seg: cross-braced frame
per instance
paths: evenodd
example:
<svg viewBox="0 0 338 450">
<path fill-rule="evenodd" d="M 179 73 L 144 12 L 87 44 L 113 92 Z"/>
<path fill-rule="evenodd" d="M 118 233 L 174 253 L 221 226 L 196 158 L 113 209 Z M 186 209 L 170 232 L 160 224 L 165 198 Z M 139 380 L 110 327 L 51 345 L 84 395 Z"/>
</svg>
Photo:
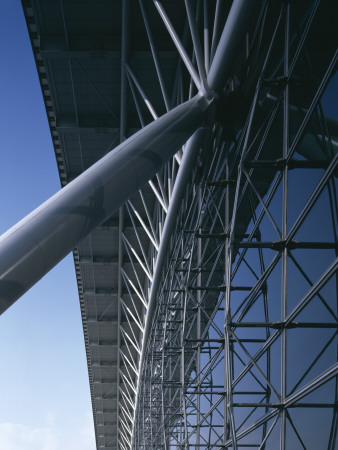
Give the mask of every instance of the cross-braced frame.
<svg viewBox="0 0 338 450">
<path fill-rule="evenodd" d="M 337 124 L 326 116 L 322 100 L 330 80 L 335 73 L 337 53 L 333 53 L 320 68 L 314 68 L 311 62 L 312 28 L 321 7 L 320 2 L 297 6 L 284 1 L 277 6 L 267 2 L 262 5 L 256 26 L 247 35 L 247 57 L 245 69 L 250 73 L 250 63 L 257 66 L 254 81 L 241 72 L 244 81 L 256 84 L 247 87 L 239 77 L 233 77 L 221 94 L 222 104 L 215 113 L 214 122 L 199 140 L 199 151 L 183 194 L 166 256 L 151 328 L 138 381 L 136 413 L 129 412 L 131 437 L 121 445 L 142 449 L 196 448 L 335 448 L 337 429 L 337 296 L 336 287 L 337 251 L 336 142 Z M 198 11 L 199 24 L 189 22 L 194 48 L 191 61 L 197 61 L 201 81 L 208 70 L 208 38 L 204 36 L 204 60 L 198 64 L 201 47 L 194 34 L 210 10 Z M 195 79 L 193 70 L 188 67 L 192 82 L 185 84 L 182 72 L 178 80 L 176 97 L 181 101 L 193 93 Z M 207 31 L 216 33 L 219 18 L 215 9 L 215 23 Z M 236 106 L 236 102 L 246 102 L 247 108 Z M 155 1 L 163 19 L 162 5 Z M 192 3 L 186 2 L 188 16 Z"/>
</svg>

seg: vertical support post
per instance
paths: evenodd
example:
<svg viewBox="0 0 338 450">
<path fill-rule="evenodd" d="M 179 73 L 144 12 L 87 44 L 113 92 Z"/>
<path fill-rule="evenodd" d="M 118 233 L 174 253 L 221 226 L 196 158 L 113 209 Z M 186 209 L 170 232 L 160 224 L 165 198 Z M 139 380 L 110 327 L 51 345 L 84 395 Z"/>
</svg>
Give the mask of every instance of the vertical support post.
<svg viewBox="0 0 338 450">
<path fill-rule="evenodd" d="M 229 387 L 228 379 L 230 375 L 230 361 L 228 353 L 228 347 L 229 343 L 228 341 L 229 335 L 227 332 L 227 322 L 229 318 L 230 311 L 226 309 L 230 301 L 230 283 L 231 265 L 230 242 L 230 233 L 229 226 L 230 222 L 229 213 L 229 163 L 228 159 L 229 153 L 227 150 L 226 173 L 226 180 L 227 182 L 225 198 L 225 274 L 225 283 L 226 289 L 224 303 L 225 314 L 224 321 L 224 336 L 225 340 L 224 347 L 224 389 L 225 393 L 224 402 L 224 424 L 223 443 L 225 444 L 229 438 L 228 431 L 228 405 L 230 392 L 228 391 Z"/>
<path fill-rule="evenodd" d="M 118 296 L 117 315 L 118 313 L 117 322 L 117 345 L 118 349 L 117 354 L 117 406 L 120 402 L 120 392 L 119 388 L 120 382 L 120 358 L 121 358 L 119 350 L 121 346 L 121 334 L 120 330 L 121 324 L 121 309 L 122 287 L 122 275 L 121 271 L 123 262 L 123 253 L 122 236 L 124 224 L 124 218 L 123 205 L 119 210 L 119 219 L 118 242 Z M 117 420 L 117 436 L 119 436 L 119 420 Z M 118 414 L 120 413 L 118 405 Z"/>
<path fill-rule="evenodd" d="M 161 384 L 161 412 L 162 420 L 163 434 L 164 450 L 167 450 L 167 438 L 166 431 L 165 412 L 165 399 L 164 394 L 165 386 L 164 382 L 165 378 L 165 362 L 166 358 L 165 354 L 165 350 L 164 345 L 162 349 L 161 368 L 162 373 Z M 167 324 L 167 317 L 166 315 L 165 324 L 165 332 L 166 334 Z"/>
<path fill-rule="evenodd" d="M 126 115 L 127 101 L 127 80 L 125 66 L 127 61 L 128 45 L 128 24 L 129 4 L 129 0 L 122 0 L 122 28 L 121 51 L 121 87 L 120 110 L 120 144 L 124 141 L 126 137 L 127 119 Z M 118 409 L 117 414 L 119 417 L 120 411 L 119 407 L 120 401 L 120 392 L 119 388 L 120 384 L 120 374 L 121 358 L 119 349 L 121 348 L 121 333 L 120 329 L 121 325 L 121 309 L 122 287 L 122 272 L 121 272 L 123 261 L 123 249 L 122 236 L 124 225 L 124 215 L 123 206 L 119 208 L 118 250 L 118 280 L 117 278 L 118 288 L 117 323 L 117 345 L 118 349 L 117 354 L 117 406 Z M 116 421 L 117 425 L 117 436 L 119 439 L 119 419 Z"/>
<path fill-rule="evenodd" d="M 281 402 L 284 403 L 287 393 L 287 340 L 286 329 L 282 329 L 281 344 Z M 283 121 L 283 159 L 287 160 L 289 140 L 289 87 L 287 83 L 284 90 Z M 284 322 L 287 315 L 287 264 L 288 252 L 286 246 L 282 251 L 282 296 L 281 321 Z M 288 223 L 288 167 L 286 164 L 283 170 L 283 206 L 282 229 L 282 240 L 286 240 Z M 288 78 L 289 64 L 289 32 L 290 10 L 290 3 L 287 2 L 285 14 L 285 30 L 284 53 L 284 76 Z M 281 414 L 281 425 L 280 450 L 285 450 L 286 446 L 286 411 L 283 407 Z"/>
<path fill-rule="evenodd" d="M 185 395 L 185 323 L 186 319 L 187 299 L 187 289 L 185 292 L 181 294 L 181 303 L 182 317 L 181 340 L 181 371 L 180 375 L 181 387 L 181 392 L 182 390 L 181 396 L 183 404 L 182 406 L 183 408 L 184 434 L 184 441 L 185 439 L 184 449 L 189 448 L 188 433 L 187 411 L 187 407 Z M 181 243 L 182 255 L 184 255 L 183 242 Z M 183 269 L 183 262 L 182 267 Z"/>
<path fill-rule="evenodd" d="M 204 15 L 203 13 L 204 21 L 204 58 L 205 70 L 207 74 L 209 72 L 210 64 L 210 48 L 209 27 L 209 23 L 208 0 L 204 0 Z"/>
<path fill-rule="evenodd" d="M 153 415 L 152 408 L 153 404 L 152 393 L 152 377 L 150 377 L 149 384 L 149 396 L 150 414 L 150 433 L 151 445 L 151 449 L 153 449 L 154 438 L 153 437 Z M 151 355 L 152 363 L 152 367 L 154 367 L 154 355 L 153 351 Z M 155 415 L 156 413 L 156 408 L 155 410 Z"/>
<path fill-rule="evenodd" d="M 197 403 L 196 405 L 197 409 L 196 420 L 197 424 L 196 433 L 196 445 L 198 449 L 200 445 L 200 426 L 199 424 L 201 416 L 200 412 L 201 408 L 201 388 L 200 384 L 201 380 L 200 372 L 201 368 L 201 307 L 201 291 L 199 288 L 197 291 L 197 335 L 196 337 L 198 345 L 197 350 L 196 373 L 197 377 L 196 379 L 197 389 Z M 197 245 L 197 269 L 199 270 L 197 278 L 197 285 L 200 286 L 202 285 L 201 259 L 202 251 L 202 242 L 201 238 L 198 238 Z M 198 211 L 201 211 L 202 203 L 202 191 L 200 183 L 198 185 Z M 202 232 L 201 223 L 198 232 L 200 235 Z"/>
</svg>

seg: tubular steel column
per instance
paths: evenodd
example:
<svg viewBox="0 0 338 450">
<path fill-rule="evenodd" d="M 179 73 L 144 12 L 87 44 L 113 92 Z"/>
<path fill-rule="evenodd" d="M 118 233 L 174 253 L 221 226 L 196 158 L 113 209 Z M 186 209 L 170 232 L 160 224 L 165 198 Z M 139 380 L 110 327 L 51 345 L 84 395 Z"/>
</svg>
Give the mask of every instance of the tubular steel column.
<svg viewBox="0 0 338 450">
<path fill-rule="evenodd" d="M 287 393 L 287 338 L 286 329 L 283 329 L 281 340 L 281 402 L 284 403 Z M 283 116 L 283 160 L 287 158 L 289 146 L 289 88 L 287 83 L 284 89 Z M 282 242 L 286 239 L 288 228 L 288 167 L 286 164 L 283 170 L 283 176 L 282 181 L 283 185 L 282 216 Z M 282 289 L 281 322 L 284 323 L 287 315 L 287 285 L 288 250 L 286 246 L 282 251 Z M 289 41 L 290 27 L 290 3 L 287 1 L 285 8 L 285 18 L 284 61 L 284 77 L 288 79 L 289 73 Z M 281 411 L 281 423 L 280 450 L 286 450 L 286 411 L 284 407 Z"/>
</svg>

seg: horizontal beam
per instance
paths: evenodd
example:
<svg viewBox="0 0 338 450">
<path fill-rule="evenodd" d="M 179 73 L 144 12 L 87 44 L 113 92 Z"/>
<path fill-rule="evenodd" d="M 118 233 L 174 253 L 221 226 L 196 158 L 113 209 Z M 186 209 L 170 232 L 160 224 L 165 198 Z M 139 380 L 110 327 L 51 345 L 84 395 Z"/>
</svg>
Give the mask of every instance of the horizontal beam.
<svg viewBox="0 0 338 450">
<path fill-rule="evenodd" d="M 111 217 L 103 223 L 98 227 L 98 230 L 103 230 L 101 231 L 108 230 L 114 228 L 118 228 L 119 226 L 119 218 L 118 216 L 116 217 Z M 124 230 L 126 228 L 132 228 L 133 226 L 132 222 L 129 218 L 125 218 L 123 226 Z"/>
<path fill-rule="evenodd" d="M 86 35 L 67 35 L 68 41 L 68 47 L 64 34 L 58 35 L 45 35 L 43 34 L 39 36 L 39 44 L 38 48 L 39 52 L 44 58 L 49 59 L 73 58 L 80 59 L 86 58 L 95 59 L 93 58 L 106 59 L 121 58 L 121 33 L 94 37 Z M 160 56 L 165 55 L 176 58 L 177 52 L 173 50 L 171 43 L 168 39 L 164 31 L 163 36 L 167 39 L 161 39 L 161 34 L 159 34 L 159 42 L 161 42 L 161 48 L 157 49 Z M 152 55 L 147 40 L 140 40 L 135 48 L 138 55 L 142 52 Z"/>
<path fill-rule="evenodd" d="M 119 135 L 120 131 L 120 128 L 116 126 L 116 119 L 111 115 L 96 115 L 98 116 L 80 114 L 77 121 L 75 116 L 70 116 L 60 115 L 56 116 L 54 124 L 55 128 L 58 133 L 80 133 L 115 134 Z M 128 132 L 130 136 L 140 130 L 139 122 L 138 118 L 132 115 L 129 119 L 128 124 Z M 119 115 L 117 111 L 115 115 Z"/>
<path fill-rule="evenodd" d="M 105 266 L 109 266 L 118 264 L 118 258 L 114 256 L 112 257 L 108 258 L 93 257 L 95 258 L 85 257 L 81 257 L 78 261 L 80 265 L 86 265 Z M 123 264 L 124 267 L 132 265 L 131 264 L 131 262 L 126 260 Z M 138 266 L 138 263 L 134 262 L 134 266 Z"/>
<path fill-rule="evenodd" d="M 105 54 L 113 56 L 120 56 L 121 52 L 121 35 L 118 33 L 109 35 L 94 37 L 86 35 L 77 35 L 67 34 L 67 40 L 64 33 L 62 34 L 41 34 L 39 37 L 39 52 L 47 57 L 57 58 L 58 57 L 69 57 L 69 55 L 73 55 L 76 57 L 86 56 L 87 57 L 103 56 Z"/>
<path fill-rule="evenodd" d="M 110 367 L 117 367 L 117 362 L 115 361 L 102 361 L 98 362 L 93 362 L 91 363 L 91 367 Z"/>
<path fill-rule="evenodd" d="M 118 257 L 116 256 L 107 257 L 93 256 L 82 256 L 78 259 L 79 263 L 84 265 L 87 264 L 101 264 L 105 265 L 114 264 L 118 263 Z"/>
<path fill-rule="evenodd" d="M 96 58 L 101 59 L 121 59 L 121 51 L 117 50 L 101 48 L 85 49 L 77 49 L 75 48 L 70 50 L 64 49 L 57 50 L 56 48 L 52 48 L 46 49 L 40 48 L 40 54 L 46 59 L 69 59 L 67 58 L 76 59 L 92 59 Z"/>
<path fill-rule="evenodd" d="M 77 59 L 81 60 L 86 59 L 106 59 L 115 60 L 113 59 L 121 60 L 121 50 L 115 50 L 112 48 L 105 48 L 104 46 L 101 48 L 86 48 L 82 45 L 80 46 L 74 46 L 70 49 L 64 48 L 56 49 L 58 48 L 40 48 L 39 52 L 45 60 L 64 59 Z M 177 56 L 177 52 L 168 47 L 169 48 L 158 51 L 158 53 L 162 59 L 168 58 L 172 59 Z M 150 51 L 145 44 L 143 49 L 135 50 L 135 57 L 138 58 L 144 56 L 150 59 L 151 55 Z M 133 58 L 133 52 L 131 52 L 131 58 Z"/>
<path fill-rule="evenodd" d="M 105 421 L 106 422 L 101 422 L 97 423 L 98 428 L 99 427 L 110 426 L 115 425 L 115 422 L 111 422 Z"/>
<path fill-rule="evenodd" d="M 105 122 L 98 122 L 100 121 L 85 124 L 83 123 L 76 124 L 74 120 L 74 124 L 64 125 L 66 124 L 60 125 L 57 124 L 55 128 L 58 133 L 65 133 L 69 134 L 74 133 L 79 134 L 79 133 L 83 134 L 87 133 L 88 134 L 93 133 L 98 134 L 102 134 L 119 135 L 120 131 L 118 127 L 113 127 Z"/>
<path fill-rule="evenodd" d="M 97 379 L 93 380 L 93 383 L 96 384 L 116 384 L 116 377 L 115 379 L 109 378 L 111 379 L 105 378 L 101 378 L 103 379 Z"/>
<path fill-rule="evenodd" d="M 102 318 L 92 317 L 90 317 L 86 318 L 86 323 L 94 323 L 96 324 L 101 323 L 117 323 L 117 319 L 118 320 L 116 316 L 103 316 Z"/>
<path fill-rule="evenodd" d="M 97 296 L 117 296 L 118 294 L 117 287 L 115 288 L 105 288 L 85 289 L 83 291 L 83 295 L 88 296 L 92 295 Z M 122 297 L 127 296 L 131 295 L 130 294 L 128 290 L 124 290 L 122 293 Z M 132 291 L 132 294 L 133 298 L 137 296 Z"/>
<path fill-rule="evenodd" d="M 91 347 L 108 346 L 115 346 L 117 345 L 117 341 L 113 340 L 100 340 L 97 342 L 89 342 L 89 346 Z"/>
<path fill-rule="evenodd" d="M 117 295 L 117 288 L 98 288 L 92 289 L 88 288 L 83 290 L 83 295 Z M 123 294 L 127 295 L 128 293 L 128 291 L 127 291 Z"/>
</svg>

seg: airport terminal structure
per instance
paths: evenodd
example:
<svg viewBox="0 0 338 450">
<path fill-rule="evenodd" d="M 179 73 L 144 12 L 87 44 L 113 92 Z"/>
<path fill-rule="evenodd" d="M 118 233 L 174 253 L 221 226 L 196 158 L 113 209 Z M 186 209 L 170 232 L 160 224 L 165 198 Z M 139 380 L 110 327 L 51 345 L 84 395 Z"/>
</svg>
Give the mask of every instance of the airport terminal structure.
<svg viewBox="0 0 338 450">
<path fill-rule="evenodd" d="M 21 0 L 41 86 L 62 187 L 61 191 L 0 238 L 0 313 L 5 310 L 66 255 L 73 250 L 82 317 L 97 449 L 125 450 L 216 449 L 337 449 L 338 420 L 338 258 L 338 108 L 332 108 L 332 97 L 338 98 L 337 59 L 337 14 L 332 0 Z"/>
</svg>

